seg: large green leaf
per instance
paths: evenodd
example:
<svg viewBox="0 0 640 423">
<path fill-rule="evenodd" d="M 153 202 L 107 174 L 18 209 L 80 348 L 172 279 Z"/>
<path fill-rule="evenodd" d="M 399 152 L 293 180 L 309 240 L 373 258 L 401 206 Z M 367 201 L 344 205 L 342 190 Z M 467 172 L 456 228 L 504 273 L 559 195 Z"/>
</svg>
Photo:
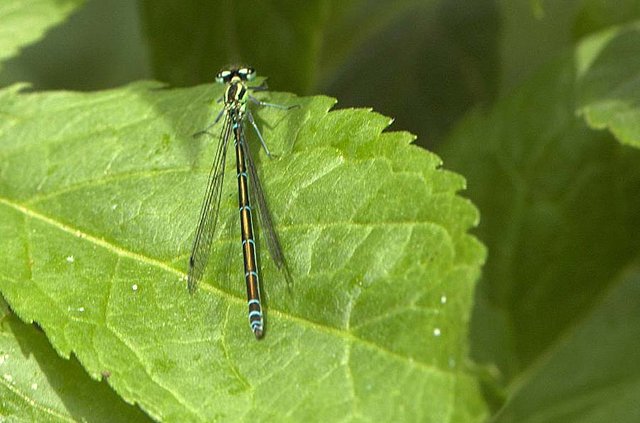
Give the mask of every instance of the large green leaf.
<svg viewBox="0 0 640 423">
<path fill-rule="evenodd" d="M 574 327 L 567 331 L 560 342 L 537 362 L 513 387 L 509 402 L 493 421 L 497 423 L 516 422 L 520 423 L 549 422 L 565 423 L 569 422 L 592 423 L 617 422 L 636 422 L 640 420 L 640 408 L 636 405 L 640 393 L 640 268 L 636 265 L 620 273 L 612 282 L 611 289 L 594 310 Z"/>
<path fill-rule="evenodd" d="M 107 385 L 90 380 L 77 361 L 61 360 L 52 349 L 43 333 L 35 328 L 22 322 L 6 310 L 0 310 L 0 398 L 0 415 L 3 421 L 61 422 L 78 421 L 105 422 L 136 422 L 149 420 L 139 409 L 123 403 Z"/>
<path fill-rule="evenodd" d="M 575 112 L 578 81 L 572 57 L 565 57 L 562 61 L 546 68 L 513 95 L 499 102 L 489 114 L 476 113 L 459 126 L 443 154 L 447 163 L 468 177 L 470 195 L 484 216 L 478 234 L 487 243 L 490 252 L 479 291 L 479 300 L 472 324 L 473 356 L 480 361 L 497 365 L 499 378 L 506 382 L 507 410 L 499 422 L 539 421 L 582 422 L 598 413 L 601 422 L 609 422 L 612 403 L 637 410 L 634 398 L 618 396 L 619 375 L 627 373 L 629 387 L 638 384 L 638 373 L 628 362 L 640 360 L 640 351 L 636 328 L 620 326 L 612 333 L 593 316 L 616 311 L 615 301 L 628 301 L 632 304 L 617 304 L 622 311 L 640 307 L 637 295 L 613 295 L 603 300 L 609 293 L 618 290 L 625 271 L 638 260 L 640 249 L 640 152 L 615 142 L 608 133 L 589 129 Z M 576 345 L 586 346 L 583 333 L 588 333 L 593 343 L 625 338 L 625 343 L 610 342 L 607 347 L 576 351 Z M 610 377 L 602 379 L 603 370 L 596 366 L 583 365 L 607 360 Z M 612 314 L 612 321 L 620 318 Z"/>
<path fill-rule="evenodd" d="M 592 36 L 581 43 L 576 55 L 576 64 L 580 78 L 578 112 L 584 115 L 589 125 L 597 129 L 607 128 L 622 142 L 640 148 L 640 23 L 624 27 L 612 28 Z"/>
<path fill-rule="evenodd" d="M 0 4 L 0 62 L 17 54 L 19 49 L 40 39 L 46 30 L 61 22 L 83 2 L 82 0 L 3 0 Z"/>
<path fill-rule="evenodd" d="M 276 159 L 254 153 L 294 281 L 290 291 L 259 241 L 268 329 L 264 341 L 256 342 L 248 327 L 237 222 L 237 207 L 231 158 L 221 206 L 224 215 L 207 276 L 199 291 L 190 296 L 184 280 L 191 241 L 215 145 L 212 139 L 190 137 L 214 118 L 220 106 L 209 102 L 221 95 L 221 88 L 208 86 L 166 91 L 154 83 L 138 83 L 120 89 L 90 94 L 63 92 L 24 94 L 16 86 L 0 92 L 0 233 L 4 246 L 0 256 L 0 290 L 17 314 L 26 322 L 37 321 L 62 357 L 73 352 L 93 378 L 109 372 L 108 383 L 127 401 L 139 403 L 151 416 L 167 421 L 258 420 L 283 421 L 362 419 L 420 421 L 481 421 L 486 411 L 473 376 L 466 371 L 467 327 L 473 289 L 485 253 L 480 243 L 466 233 L 479 217 L 471 203 L 455 194 L 464 187 L 463 177 L 441 169 L 438 157 L 412 145 L 409 133 L 381 133 L 391 120 L 366 110 L 327 111 L 335 102 L 327 97 L 297 98 L 284 94 L 269 94 L 270 101 L 301 106 L 288 112 L 266 108 L 255 112 L 259 125 Z"/>
</svg>

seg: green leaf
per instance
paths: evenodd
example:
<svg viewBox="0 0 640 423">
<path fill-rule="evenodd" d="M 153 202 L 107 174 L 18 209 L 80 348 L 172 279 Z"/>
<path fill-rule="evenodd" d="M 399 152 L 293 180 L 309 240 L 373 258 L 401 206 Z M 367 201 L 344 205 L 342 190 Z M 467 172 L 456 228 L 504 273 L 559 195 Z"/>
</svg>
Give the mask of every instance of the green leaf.
<svg viewBox="0 0 640 423">
<path fill-rule="evenodd" d="M 521 381 L 515 384 L 508 404 L 493 421 L 497 423 L 516 422 L 522 423 L 545 422 L 573 422 L 588 423 L 611 422 L 635 422 L 640 420 L 640 410 L 637 406 L 637 399 L 640 394 L 640 353 L 640 275 L 640 268 L 636 265 L 620 274 L 612 281 L 611 290 L 593 310 L 573 328 L 565 333 L 562 341 L 557 343 L 546 355 L 541 357 Z"/>
<path fill-rule="evenodd" d="M 612 28 L 592 36 L 583 41 L 577 50 L 576 59 L 580 82 L 578 89 L 580 94 L 578 112 L 583 115 L 590 126 L 597 129 L 608 128 L 620 142 L 640 148 L 640 23 L 624 27 Z"/>
<path fill-rule="evenodd" d="M 24 94 L 15 86 L 0 92 L 0 236 L 6 243 L 0 255 L 0 290 L 16 313 L 25 321 L 37 321 L 61 356 L 73 353 L 93 378 L 108 370 L 108 382 L 125 400 L 137 403 L 153 417 L 165 421 L 259 420 L 288 421 L 353 419 L 449 422 L 481 421 L 487 414 L 475 378 L 465 367 L 468 321 L 473 289 L 485 253 L 481 244 L 466 232 L 479 220 L 475 207 L 456 193 L 465 186 L 463 177 L 439 168 L 439 158 L 410 144 L 413 138 L 409 133 L 383 133 L 391 119 L 360 108 L 327 112 L 335 101 L 327 97 L 295 98 L 288 94 L 264 93 L 271 102 L 302 106 L 287 112 L 263 107 L 254 114 L 276 160 L 266 159 L 252 133 L 250 141 L 294 281 L 290 291 L 258 239 L 267 325 L 266 338 L 258 343 L 249 330 L 239 242 L 233 160 L 229 159 L 221 206 L 223 217 L 205 281 L 193 297 L 186 292 L 185 271 L 200 204 L 216 142 L 203 137 L 195 139 L 190 135 L 208 125 L 219 110 L 220 87 L 207 86 L 163 91 L 156 83 L 137 83 L 120 89 L 89 94 L 62 92 Z"/>
<path fill-rule="evenodd" d="M 47 30 L 63 21 L 82 4 L 83 0 L 4 0 L 0 5 L 0 69 L 1 62 L 16 55 L 19 49 L 40 39 Z"/>
<path fill-rule="evenodd" d="M 43 333 L 32 326 L 24 324 L 9 312 L 2 310 L 0 314 L 0 398 L 0 416 L 9 421 L 58 422 L 78 421 L 107 422 L 119 421 L 126 422 L 150 421 L 140 410 L 123 402 L 105 383 L 98 383 L 89 379 L 83 369 L 76 360 L 67 361 L 60 359 L 52 349 Z"/>
<path fill-rule="evenodd" d="M 638 296 L 602 298 L 617 290 L 625 273 L 640 257 L 640 195 L 640 152 L 615 142 L 608 133 L 590 130 L 575 113 L 578 80 L 572 58 L 566 58 L 544 69 L 512 96 L 501 101 L 488 113 L 477 113 L 462 123 L 442 153 L 448 165 L 465 174 L 469 181 L 469 194 L 483 214 L 477 235 L 488 245 L 490 253 L 479 289 L 477 306 L 472 323 L 472 356 L 480 362 L 497 366 L 497 382 L 507 383 L 507 409 L 498 421 L 556 421 L 560 422 L 607 421 L 632 422 L 638 420 L 613 420 L 606 412 L 614 404 L 637 411 L 634 398 L 618 396 L 619 376 L 629 371 L 627 384 L 638 384 L 638 374 L 628 362 L 640 361 L 640 348 L 628 347 L 637 343 L 637 329 L 617 326 L 611 334 L 608 327 L 592 321 L 597 314 L 616 311 L 611 298 L 629 302 L 638 309 Z M 619 345 L 613 343 L 582 351 L 569 348 L 567 344 L 585 344 L 584 330 L 594 344 L 624 337 L 629 340 Z M 609 360 L 610 377 L 602 379 L 603 369 L 583 363 L 595 363 Z M 600 420 L 593 420 L 596 411 L 603 413 Z"/>
</svg>

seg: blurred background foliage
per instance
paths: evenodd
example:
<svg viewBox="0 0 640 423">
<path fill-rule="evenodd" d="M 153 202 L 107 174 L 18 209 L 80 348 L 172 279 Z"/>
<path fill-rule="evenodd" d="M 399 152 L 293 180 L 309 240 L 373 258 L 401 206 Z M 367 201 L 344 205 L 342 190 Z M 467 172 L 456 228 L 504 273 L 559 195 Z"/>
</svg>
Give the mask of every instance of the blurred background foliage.
<svg viewBox="0 0 640 423">
<path fill-rule="evenodd" d="M 53 28 L 41 42 L 24 48 L 20 55 L 6 63 L 0 78 L 2 86 L 17 81 L 30 81 L 35 89 L 95 90 L 114 87 L 139 79 L 156 79 L 174 86 L 187 86 L 213 82 L 216 71 L 230 63 L 248 63 L 269 79 L 269 89 L 294 92 L 299 95 L 324 94 L 339 98 L 339 107 L 370 107 L 395 119 L 394 128 L 411 131 L 422 145 L 432 145 L 443 137 L 454 122 L 472 105 L 490 103 L 498 89 L 500 63 L 498 37 L 500 30 L 499 4 L 491 0 L 466 1 L 462 0 L 340 1 L 307 1 L 302 8 L 297 1 L 222 1 L 188 0 L 180 2 L 162 0 L 134 2 L 119 0 L 104 2 L 90 0 L 63 25 Z"/>
<path fill-rule="evenodd" d="M 42 41 L 23 49 L 20 54 L 5 64 L 0 77 L 1 85 L 28 80 L 36 90 L 94 90 L 115 87 L 138 79 L 155 79 L 174 86 L 187 86 L 211 82 L 218 69 L 231 63 L 248 63 L 269 78 L 270 88 L 305 95 L 322 93 L 338 98 L 340 107 L 370 107 L 395 119 L 394 129 L 407 130 L 417 135 L 419 144 L 429 147 L 437 145 L 466 111 L 473 107 L 490 105 L 499 95 L 507 95 L 541 65 L 574 45 L 579 38 L 608 26 L 633 21 L 639 15 L 637 2 L 627 1 L 613 3 L 600 0 L 570 0 L 559 2 L 536 0 L 400 0 L 391 2 L 378 0 L 314 0 L 305 2 L 303 8 L 294 0 L 261 1 L 237 0 L 138 1 L 112 0 L 105 2 L 89 0 L 63 24 L 53 28 Z"/>
<path fill-rule="evenodd" d="M 573 60 L 579 42 L 599 31 L 639 22 L 640 1 L 572 0 L 561 1 L 527 0 L 370 0 L 248 1 L 90 0 L 64 23 L 5 63 L 0 74 L 0 85 L 29 80 L 34 90 L 97 90 L 119 86 L 138 79 L 156 79 L 174 87 L 211 83 L 216 72 L 228 63 L 248 63 L 268 78 L 271 89 L 304 95 L 323 94 L 338 98 L 338 107 L 369 107 L 395 119 L 391 129 L 416 133 L 418 144 L 439 152 L 446 165 L 467 177 L 468 195 L 480 209 L 482 222 L 476 234 L 488 246 L 489 258 L 478 291 L 471 332 L 471 356 L 480 363 L 479 374 L 486 380 L 487 400 L 497 409 L 507 404 L 493 421 L 625 421 L 638 421 L 640 410 L 624 400 L 629 392 L 640 394 L 639 298 L 640 251 L 640 162 L 637 150 L 619 144 L 609 132 L 592 130 L 577 116 L 575 94 L 578 89 Z M 632 68 L 628 73 L 640 79 L 640 70 Z M 580 374 L 568 369 L 580 364 Z"/>
</svg>

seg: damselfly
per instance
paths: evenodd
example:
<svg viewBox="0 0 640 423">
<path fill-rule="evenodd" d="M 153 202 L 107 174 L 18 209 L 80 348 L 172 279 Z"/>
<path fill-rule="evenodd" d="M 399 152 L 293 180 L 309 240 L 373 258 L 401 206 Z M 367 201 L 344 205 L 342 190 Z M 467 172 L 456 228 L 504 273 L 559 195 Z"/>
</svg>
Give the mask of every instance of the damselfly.
<svg viewBox="0 0 640 423">
<path fill-rule="evenodd" d="M 260 295 L 260 286 L 250 197 L 256 202 L 263 235 L 275 264 L 283 273 L 289 283 L 290 278 L 277 235 L 275 231 L 255 165 L 245 135 L 243 126 L 246 118 L 254 129 L 268 157 L 272 156 L 246 103 L 251 102 L 257 105 L 273 107 L 286 110 L 296 106 L 288 107 L 261 101 L 250 95 L 249 90 L 259 91 L 265 90 L 265 86 L 249 87 L 246 83 L 255 78 L 255 69 L 248 67 L 224 69 L 216 75 L 216 82 L 227 84 L 222 100 L 224 106 L 211 126 L 195 135 L 207 134 L 209 129 L 224 116 L 223 124 L 201 211 L 189 262 L 188 279 L 188 286 L 191 293 L 195 290 L 203 275 L 210 255 L 211 247 L 218 221 L 227 150 L 229 139 L 233 137 L 235 147 L 241 234 L 249 313 L 250 328 L 258 339 L 262 337 L 264 332 L 264 320 Z"/>
</svg>

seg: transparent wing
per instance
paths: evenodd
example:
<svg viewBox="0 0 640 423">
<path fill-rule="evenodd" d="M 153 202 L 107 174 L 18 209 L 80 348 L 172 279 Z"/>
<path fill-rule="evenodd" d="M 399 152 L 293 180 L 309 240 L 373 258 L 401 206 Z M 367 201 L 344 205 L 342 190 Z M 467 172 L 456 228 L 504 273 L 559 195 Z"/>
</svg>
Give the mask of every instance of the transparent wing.
<svg viewBox="0 0 640 423">
<path fill-rule="evenodd" d="M 189 261 L 188 278 L 188 289 L 192 294 L 195 290 L 203 275 L 209 259 L 211 251 L 211 247 L 217 225 L 219 212 L 226 160 L 227 148 L 231 127 L 228 115 L 225 115 L 222 132 L 218 144 L 210 174 L 201 210 L 191 254 Z"/>
<path fill-rule="evenodd" d="M 288 284 L 291 285 L 292 279 L 276 232 L 273 223 L 267 204 L 263 189 L 252 157 L 246 141 L 243 136 L 241 144 L 244 154 L 247 159 L 247 164 L 250 180 L 249 179 L 250 190 L 258 209 L 258 216 L 262 232 L 266 240 L 269 251 L 272 258 L 276 265 L 283 274 Z"/>
</svg>

